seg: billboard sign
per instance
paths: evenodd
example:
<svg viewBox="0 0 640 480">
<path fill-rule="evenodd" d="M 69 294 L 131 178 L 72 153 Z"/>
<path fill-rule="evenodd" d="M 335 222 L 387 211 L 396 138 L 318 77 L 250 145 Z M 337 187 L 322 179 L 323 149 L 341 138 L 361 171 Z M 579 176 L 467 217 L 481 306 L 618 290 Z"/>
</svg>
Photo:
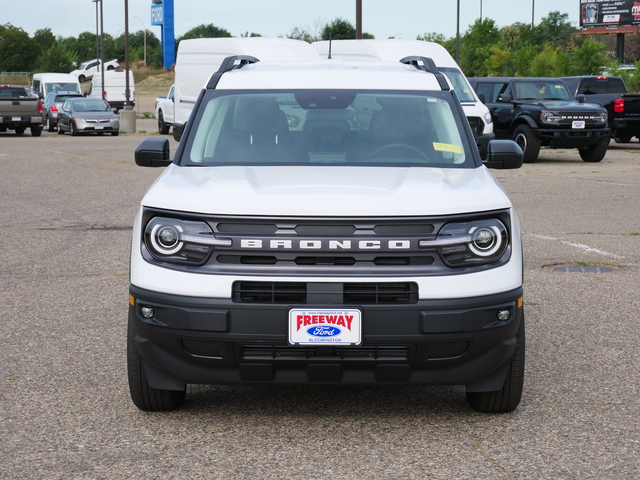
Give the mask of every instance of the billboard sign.
<svg viewBox="0 0 640 480">
<path fill-rule="evenodd" d="M 615 1 L 609 0 L 581 0 L 580 26 L 584 28 L 593 27 L 611 26 L 612 27 L 640 25 L 640 0 L 619 0 Z"/>
<path fill-rule="evenodd" d="M 151 5 L 151 25 L 164 25 L 164 15 L 163 4 Z"/>
</svg>

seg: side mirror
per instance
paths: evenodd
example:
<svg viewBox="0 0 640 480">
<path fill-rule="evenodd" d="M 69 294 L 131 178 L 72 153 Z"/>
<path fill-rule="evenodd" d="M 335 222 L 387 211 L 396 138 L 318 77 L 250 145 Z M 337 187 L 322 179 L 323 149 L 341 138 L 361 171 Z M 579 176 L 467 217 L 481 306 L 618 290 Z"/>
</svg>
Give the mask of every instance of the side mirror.
<svg viewBox="0 0 640 480">
<path fill-rule="evenodd" d="M 486 95 L 483 93 L 481 93 L 477 95 L 479 99 L 484 105 L 486 102 Z"/>
<path fill-rule="evenodd" d="M 513 100 L 512 99 L 511 95 L 506 94 L 502 94 L 498 96 L 497 100 L 498 102 L 509 103 Z"/>
<path fill-rule="evenodd" d="M 147 138 L 141 142 L 135 151 L 135 161 L 138 166 L 151 167 L 164 167 L 169 165 L 173 162 L 170 158 L 169 140 L 165 138 Z"/>
<path fill-rule="evenodd" d="M 522 150 L 514 140 L 492 140 L 488 142 L 486 160 L 483 162 L 486 167 L 498 169 L 515 169 L 520 168 L 523 164 L 523 154 Z"/>
<path fill-rule="evenodd" d="M 584 94 L 580 94 L 576 96 L 578 103 L 582 104 L 586 102 L 585 101 L 586 98 Z"/>
</svg>

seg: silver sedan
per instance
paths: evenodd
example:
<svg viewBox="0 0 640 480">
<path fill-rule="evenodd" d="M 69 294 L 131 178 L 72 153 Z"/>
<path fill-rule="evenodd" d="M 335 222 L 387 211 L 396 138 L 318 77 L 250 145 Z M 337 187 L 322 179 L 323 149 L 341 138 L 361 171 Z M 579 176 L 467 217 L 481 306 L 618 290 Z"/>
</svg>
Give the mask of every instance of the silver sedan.
<svg viewBox="0 0 640 480">
<path fill-rule="evenodd" d="M 65 101 L 58 115 L 58 134 L 63 134 L 68 131 L 73 136 L 83 133 L 94 133 L 101 135 L 105 133 L 109 133 L 113 136 L 119 135 L 119 118 L 105 100 L 93 98 L 86 98 L 70 98 Z"/>
</svg>

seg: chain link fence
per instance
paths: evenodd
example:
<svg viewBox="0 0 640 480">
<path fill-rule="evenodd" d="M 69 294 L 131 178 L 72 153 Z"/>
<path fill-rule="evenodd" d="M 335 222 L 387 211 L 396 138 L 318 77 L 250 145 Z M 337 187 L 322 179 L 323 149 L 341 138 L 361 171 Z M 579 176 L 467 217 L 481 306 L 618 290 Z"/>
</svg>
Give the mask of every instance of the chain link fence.
<svg viewBox="0 0 640 480">
<path fill-rule="evenodd" d="M 30 72 L 0 72 L 0 84 L 11 85 L 17 85 L 30 86 L 32 77 Z"/>
</svg>

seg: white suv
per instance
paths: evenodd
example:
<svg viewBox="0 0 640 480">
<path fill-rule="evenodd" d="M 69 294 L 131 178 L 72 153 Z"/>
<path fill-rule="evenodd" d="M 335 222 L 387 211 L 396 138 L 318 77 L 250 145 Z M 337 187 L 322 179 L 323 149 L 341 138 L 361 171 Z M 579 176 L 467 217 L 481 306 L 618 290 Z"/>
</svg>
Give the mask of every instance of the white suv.
<svg viewBox="0 0 640 480">
<path fill-rule="evenodd" d="M 486 162 L 482 161 L 461 104 L 447 79 L 429 58 L 412 57 L 396 62 L 356 62 L 332 60 L 269 63 L 247 56 L 227 57 L 200 96 L 172 161 L 167 138 L 147 138 L 135 152 L 138 166 L 168 166 L 143 198 L 134 226 L 131 255 L 128 342 L 129 385 L 134 404 L 144 410 L 170 410 L 183 403 L 187 384 L 368 384 L 465 385 L 470 406 L 482 412 L 506 412 L 518 407 L 523 386 L 524 362 L 523 263 L 518 219 L 506 194 L 487 168 L 520 168 L 523 153 L 511 139 L 490 141 Z"/>
<path fill-rule="evenodd" d="M 100 59 L 94 59 L 82 63 L 78 68 L 70 73 L 77 76 L 79 81 L 81 83 L 93 77 L 98 71 L 99 73 Z M 120 65 L 117 59 L 113 58 L 104 62 L 104 68 L 109 71 L 113 70 L 118 69 Z"/>
</svg>

